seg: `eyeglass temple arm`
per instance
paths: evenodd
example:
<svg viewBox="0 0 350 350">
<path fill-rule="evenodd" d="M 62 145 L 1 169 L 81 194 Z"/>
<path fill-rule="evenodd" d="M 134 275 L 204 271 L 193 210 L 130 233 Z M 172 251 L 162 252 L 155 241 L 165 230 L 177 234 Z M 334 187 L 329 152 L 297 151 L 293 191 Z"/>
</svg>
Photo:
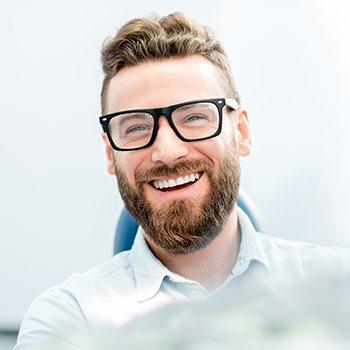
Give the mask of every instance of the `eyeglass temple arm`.
<svg viewBox="0 0 350 350">
<path fill-rule="evenodd" d="M 240 108 L 239 104 L 235 99 L 231 98 L 225 98 L 226 105 L 232 109 L 236 111 Z"/>
</svg>

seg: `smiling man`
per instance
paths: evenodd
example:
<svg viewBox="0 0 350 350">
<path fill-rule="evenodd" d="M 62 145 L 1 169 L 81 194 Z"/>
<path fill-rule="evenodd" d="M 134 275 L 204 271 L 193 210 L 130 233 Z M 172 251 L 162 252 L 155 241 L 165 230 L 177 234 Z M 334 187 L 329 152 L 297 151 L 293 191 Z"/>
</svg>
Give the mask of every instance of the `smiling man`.
<svg viewBox="0 0 350 350">
<path fill-rule="evenodd" d="M 206 298 L 224 291 L 234 294 L 239 292 L 241 285 L 248 283 L 273 289 L 275 285 L 305 278 L 316 272 L 343 272 L 348 262 L 348 253 L 334 248 L 328 248 L 300 242 L 287 242 L 255 231 L 247 216 L 236 204 L 240 181 L 240 157 L 250 155 L 251 143 L 247 111 L 241 106 L 240 97 L 234 84 L 227 56 L 212 30 L 198 24 L 178 12 L 165 17 L 135 19 L 124 25 L 115 36 L 104 43 L 102 51 L 102 63 L 105 76 L 101 93 L 102 113 L 101 122 L 109 173 L 117 177 L 120 192 L 126 206 L 140 224 L 132 250 L 122 253 L 83 274 L 76 274 L 59 286 L 51 288 L 36 299 L 25 316 L 16 349 L 25 349 L 55 343 L 62 345 L 76 345 L 81 337 L 94 336 L 101 330 L 114 329 L 136 316 L 173 301 Z"/>
<path fill-rule="evenodd" d="M 154 255 L 172 271 L 198 282 L 209 290 L 215 289 L 228 275 L 236 258 L 238 240 L 236 202 L 239 186 L 239 154 L 248 155 L 250 142 L 246 112 L 238 107 L 238 102 L 232 98 L 223 98 L 234 94 L 225 91 L 222 86 L 219 68 L 195 51 L 190 51 L 187 57 L 159 58 L 158 62 L 141 61 L 137 64 L 124 68 L 111 79 L 103 97 L 104 111 L 108 114 L 101 119 L 106 131 L 104 135 L 109 173 L 117 175 L 121 195 L 127 207 L 141 225 L 144 237 Z M 174 16 L 173 20 L 182 19 Z"/>
</svg>

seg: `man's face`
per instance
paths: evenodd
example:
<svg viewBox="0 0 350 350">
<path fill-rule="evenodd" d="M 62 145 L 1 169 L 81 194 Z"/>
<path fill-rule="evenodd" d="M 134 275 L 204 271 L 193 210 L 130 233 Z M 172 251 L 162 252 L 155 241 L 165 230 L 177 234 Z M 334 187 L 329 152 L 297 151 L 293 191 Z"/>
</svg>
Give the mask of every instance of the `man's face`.
<svg viewBox="0 0 350 350">
<path fill-rule="evenodd" d="M 249 154 L 249 135 L 245 111 L 231 112 L 224 108 L 222 133 L 217 137 L 207 140 L 192 142 L 183 142 L 177 137 L 164 116 L 160 118 L 157 138 L 149 148 L 135 151 L 122 152 L 114 151 L 105 137 L 109 172 L 117 175 L 120 192 L 126 206 L 142 226 L 148 238 L 162 248 L 175 254 L 183 254 L 200 249 L 208 245 L 220 232 L 234 206 L 238 193 L 240 173 L 239 166 L 239 154 L 244 155 Z M 110 82 L 106 102 L 106 113 L 142 108 L 156 108 L 193 100 L 227 97 L 221 86 L 217 68 L 205 58 L 198 56 L 146 63 L 121 70 Z M 189 184 L 165 190 L 157 189 L 152 185 L 154 180 L 174 180 L 180 177 L 191 176 L 200 177 Z"/>
</svg>

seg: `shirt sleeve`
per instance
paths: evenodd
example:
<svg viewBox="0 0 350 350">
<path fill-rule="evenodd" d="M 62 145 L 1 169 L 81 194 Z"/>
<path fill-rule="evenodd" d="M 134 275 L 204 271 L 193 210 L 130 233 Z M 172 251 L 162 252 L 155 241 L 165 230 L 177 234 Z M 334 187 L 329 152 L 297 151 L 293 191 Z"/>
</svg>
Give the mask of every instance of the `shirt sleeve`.
<svg viewBox="0 0 350 350">
<path fill-rule="evenodd" d="M 85 319 L 80 309 L 78 301 L 71 295 L 69 291 L 55 287 L 40 295 L 36 298 L 26 313 L 23 319 L 16 345 L 13 350 L 34 350 L 48 349 L 52 350 L 59 349 L 74 349 L 79 348 L 80 341 L 82 342 L 86 340 L 90 333 Z"/>
</svg>

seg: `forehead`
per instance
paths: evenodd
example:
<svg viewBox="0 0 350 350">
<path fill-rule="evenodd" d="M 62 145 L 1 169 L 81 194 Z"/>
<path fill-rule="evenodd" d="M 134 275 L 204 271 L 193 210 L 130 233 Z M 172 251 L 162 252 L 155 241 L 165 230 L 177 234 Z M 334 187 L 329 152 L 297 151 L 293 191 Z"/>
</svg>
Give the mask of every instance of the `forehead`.
<svg viewBox="0 0 350 350">
<path fill-rule="evenodd" d="M 155 62 L 147 62 L 131 67 L 124 68 L 114 76 L 109 85 L 106 100 L 106 113 L 111 113 L 122 110 L 141 108 L 155 108 L 193 100 L 210 98 L 225 97 L 224 91 L 218 68 L 204 57 L 198 56 L 190 56 L 184 58 L 166 59 Z"/>
</svg>

